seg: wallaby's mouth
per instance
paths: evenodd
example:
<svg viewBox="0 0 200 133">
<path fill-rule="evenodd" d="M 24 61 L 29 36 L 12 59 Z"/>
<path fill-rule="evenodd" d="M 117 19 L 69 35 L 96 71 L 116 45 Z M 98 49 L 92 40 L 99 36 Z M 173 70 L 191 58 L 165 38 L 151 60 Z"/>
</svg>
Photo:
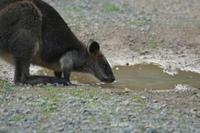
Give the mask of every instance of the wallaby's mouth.
<svg viewBox="0 0 200 133">
<path fill-rule="evenodd" d="M 107 78 L 104 78 L 100 79 L 102 82 L 107 83 L 111 83 L 115 81 L 115 77 L 111 77 Z"/>
</svg>

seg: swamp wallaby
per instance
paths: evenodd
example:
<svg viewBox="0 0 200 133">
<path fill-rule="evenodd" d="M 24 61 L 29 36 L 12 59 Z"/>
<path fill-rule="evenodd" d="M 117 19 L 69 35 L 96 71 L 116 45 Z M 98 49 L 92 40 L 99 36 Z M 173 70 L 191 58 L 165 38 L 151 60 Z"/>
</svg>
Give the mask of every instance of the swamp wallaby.
<svg viewBox="0 0 200 133">
<path fill-rule="evenodd" d="M 15 65 L 15 74 L 14 81 L 15 83 L 30 84 L 44 84 L 48 83 L 55 84 L 60 84 L 69 85 L 70 81 L 69 79 L 71 71 L 85 72 L 95 75 L 100 81 L 109 83 L 115 80 L 112 70 L 109 64 L 103 54 L 101 53 L 99 44 L 93 40 L 87 47 L 80 41 L 76 37 L 56 10 L 46 3 L 41 0 L 0 0 L 0 56 L 7 61 Z M 54 71 L 56 77 L 38 76 L 34 76 L 29 74 L 30 63 L 32 64 L 48 68 Z M 65 76 L 62 79 L 62 73 Z"/>
</svg>

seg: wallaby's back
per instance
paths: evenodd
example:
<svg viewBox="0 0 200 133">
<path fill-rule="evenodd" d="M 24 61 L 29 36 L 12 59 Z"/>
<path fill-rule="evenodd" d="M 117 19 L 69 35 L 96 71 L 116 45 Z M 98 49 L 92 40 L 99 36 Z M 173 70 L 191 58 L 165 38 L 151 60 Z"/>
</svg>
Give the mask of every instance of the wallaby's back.
<svg viewBox="0 0 200 133">
<path fill-rule="evenodd" d="M 42 35 L 41 34 L 40 55 L 41 57 L 44 62 L 53 63 L 59 60 L 61 56 L 62 56 L 68 51 L 80 49 L 82 46 L 78 39 L 76 37 L 72 32 L 58 12 L 48 4 L 40 0 L 1 0 L 0 3 L 0 12 L 10 5 L 21 1 L 22 2 L 32 2 L 38 9 L 41 13 L 42 17 L 42 25 L 41 29 Z M 4 26 L 2 25 L 2 27 L 6 27 Z"/>
<path fill-rule="evenodd" d="M 81 46 L 79 41 L 76 37 L 72 32 L 63 19 L 56 10 L 46 3 L 40 0 L 33 0 L 36 5 L 40 10 L 42 13 L 42 20 L 43 18 L 42 25 L 42 36 L 43 48 L 41 54 L 42 59 L 45 61 L 50 62 L 54 62 L 60 59 L 61 55 L 62 56 L 68 51 L 80 49 Z"/>
<path fill-rule="evenodd" d="M 41 36 L 42 17 L 41 14 L 40 10 L 30 1 L 23 0 L 19 1 L 14 0 L 10 0 L 6 1 L 1 1 L 0 6 L 0 47 L 1 51 L 13 53 L 11 54 L 19 54 L 21 53 L 17 53 L 18 47 L 23 47 L 14 43 L 20 38 L 21 34 L 25 34 L 24 32 L 32 34 L 29 36 L 34 38 L 34 37 L 38 39 L 37 42 Z M 31 37 L 30 40 L 32 40 Z"/>
</svg>

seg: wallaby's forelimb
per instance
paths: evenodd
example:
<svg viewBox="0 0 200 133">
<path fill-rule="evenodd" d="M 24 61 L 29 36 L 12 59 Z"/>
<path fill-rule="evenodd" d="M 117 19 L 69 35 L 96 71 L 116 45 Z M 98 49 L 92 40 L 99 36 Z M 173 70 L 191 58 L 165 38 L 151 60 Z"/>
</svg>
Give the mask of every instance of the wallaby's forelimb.
<svg viewBox="0 0 200 133">
<path fill-rule="evenodd" d="M 58 72 L 54 71 L 54 73 L 55 77 L 60 78 L 62 77 L 62 72 Z"/>
</svg>

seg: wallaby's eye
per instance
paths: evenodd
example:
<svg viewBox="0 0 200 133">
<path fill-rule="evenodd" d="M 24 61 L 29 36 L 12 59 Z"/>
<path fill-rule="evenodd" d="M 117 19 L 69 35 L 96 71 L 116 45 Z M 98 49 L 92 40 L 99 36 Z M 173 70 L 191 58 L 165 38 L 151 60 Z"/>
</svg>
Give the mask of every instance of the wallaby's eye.
<svg viewBox="0 0 200 133">
<path fill-rule="evenodd" d="M 105 72 L 109 71 L 109 65 L 105 62 L 106 61 L 102 59 L 101 61 L 100 59 L 98 63 L 102 70 Z"/>
<path fill-rule="evenodd" d="M 104 71 L 108 72 L 109 70 L 109 68 L 107 64 L 104 64 L 103 67 Z"/>
</svg>

